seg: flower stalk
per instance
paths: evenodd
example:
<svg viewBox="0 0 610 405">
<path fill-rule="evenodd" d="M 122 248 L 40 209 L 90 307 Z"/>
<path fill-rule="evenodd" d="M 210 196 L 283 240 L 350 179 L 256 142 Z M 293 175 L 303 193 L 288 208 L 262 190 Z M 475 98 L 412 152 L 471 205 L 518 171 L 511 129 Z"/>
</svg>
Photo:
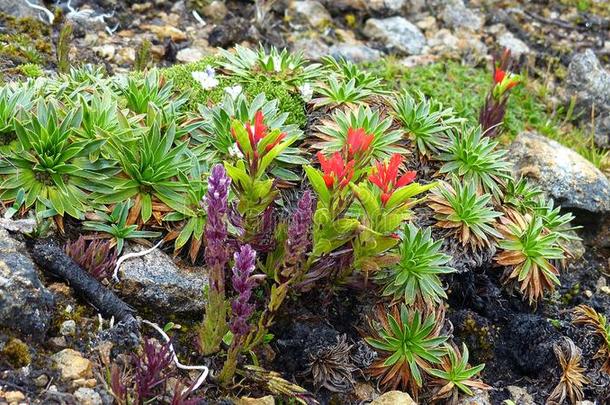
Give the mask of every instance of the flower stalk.
<svg viewBox="0 0 610 405">
<path fill-rule="evenodd" d="M 229 383 L 235 372 L 237 364 L 237 358 L 243 347 L 244 339 L 251 329 L 248 322 L 254 310 L 254 306 L 250 301 L 252 291 L 261 277 L 253 274 L 255 269 L 256 253 L 249 245 L 243 245 L 240 250 L 234 254 L 234 262 L 232 280 L 233 289 L 239 294 L 233 300 L 231 305 L 232 311 L 232 317 L 228 327 L 233 336 L 233 338 L 227 354 L 227 358 L 219 375 L 219 381 L 223 384 Z"/>
<path fill-rule="evenodd" d="M 227 330 L 227 324 L 226 320 L 227 306 L 225 298 L 225 287 L 224 282 L 226 265 L 229 260 L 229 253 L 227 249 L 227 227 L 228 195 L 231 181 L 222 165 L 219 164 L 213 167 L 208 182 L 208 188 L 205 200 L 207 204 L 207 221 L 204 234 L 206 243 L 205 254 L 205 259 L 209 272 L 209 288 L 205 319 L 199 334 L 200 351 L 205 355 L 218 351 L 222 339 Z"/>
</svg>

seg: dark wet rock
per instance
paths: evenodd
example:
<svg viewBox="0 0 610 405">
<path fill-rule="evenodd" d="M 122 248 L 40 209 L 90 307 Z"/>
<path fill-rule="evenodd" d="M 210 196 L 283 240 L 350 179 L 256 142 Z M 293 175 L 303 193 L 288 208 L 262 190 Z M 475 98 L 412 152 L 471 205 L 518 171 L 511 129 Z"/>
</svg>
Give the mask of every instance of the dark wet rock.
<svg viewBox="0 0 610 405">
<path fill-rule="evenodd" d="M 569 65 L 566 85 L 569 97 L 576 97 L 576 112 L 581 113 L 582 119 L 588 121 L 591 117 L 592 108 L 595 114 L 595 134 L 594 138 L 597 145 L 606 148 L 610 147 L 610 72 L 603 68 L 600 62 L 592 50 L 588 49 L 583 52 L 574 55 Z"/>
<path fill-rule="evenodd" d="M 0 3 L 0 12 L 4 13 L 20 18 L 38 18 L 38 15 L 42 13 L 41 11 L 31 7 L 26 4 L 25 0 L 2 0 Z M 30 3 L 40 6 L 42 2 L 38 0 L 30 0 Z"/>
<path fill-rule="evenodd" d="M 367 1 L 363 0 L 322 0 L 323 5 L 333 14 L 339 14 L 348 11 L 363 11 L 367 9 Z"/>
<path fill-rule="evenodd" d="M 474 31 L 479 30 L 482 26 L 484 22 L 484 17 L 479 13 L 466 7 L 463 0 L 450 0 L 445 3 L 440 15 L 441 18 L 449 28 L 462 28 Z"/>
<path fill-rule="evenodd" d="M 208 37 L 208 42 L 210 46 L 228 48 L 243 40 L 248 30 L 248 28 L 251 24 L 243 18 L 238 17 L 234 17 L 227 20 L 222 24 L 213 28 Z"/>
<path fill-rule="evenodd" d="M 329 54 L 336 58 L 344 58 L 355 63 L 368 62 L 374 61 L 380 59 L 383 54 L 379 51 L 362 44 L 344 43 L 338 43 L 331 46 L 329 50 Z"/>
<path fill-rule="evenodd" d="M 302 1 L 291 1 L 286 11 L 286 14 L 292 24 L 317 28 L 325 26 L 332 22 L 332 17 L 325 7 L 319 1 L 311 0 L 306 0 Z"/>
<path fill-rule="evenodd" d="M 610 213 L 610 182 L 606 176 L 590 162 L 577 153 L 553 140 L 532 132 L 523 132 L 511 144 L 508 156 L 513 165 L 513 174 L 517 177 L 521 175 L 529 178 L 559 205 L 566 209 L 573 209 L 578 216 L 578 210 L 596 214 L 603 214 Z"/>
<path fill-rule="evenodd" d="M 418 27 L 402 17 L 398 16 L 382 19 L 371 18 L 366 22 L 363 33 L 369 38 L 379 42 L 390 51 L 407 55 L 420 54 L 423 48 L 426 44 L 426 38 Z"/>
<path fill-rule="evenodd" d="M 14 331 L 23 336 L 33 337 L 43 339 L 50 325 L 54 300 L 52 295 L 44 286 L 39 279 L 37 270 L 31 258 L 25 254 L 25 246 L 11 237 L 5 229 L 0 229 L 0 328 Z"/>
<path fill-rule="evenodd" d="M 205 303 L 203 292 L 204 287 L 207 283 L 207 275 L 202 269 L 194 270 L 186 270 L 177 267 L 171 258 L 159 249 L 156 249 L 146 255 L 127 260 L 120 266 L 119 277 L 121 281 L 119 295 L 129 304 L 147 311 L 158 311 L 165 314 L 172 314 L 199 313 L 204 310 Z M 133 244 L 126 249 L 125 253 L 135 253 L 148 249 L 140 245 Z"/>
<path fill-rule="evenodd" d="M 500 350 L 508 350 L 512 356 L 513 362 L 513 366 L 520 374 L 531 376 L 539 376 L 550 371 L 554 368 L 558 367 L 557 361 L 553 350 L 553 346 L 561 336 L 545 318 L 534 314 L 518 314 L 512 318 L 507 326 L 505 332 L 512 337 Z"/>
</svg>

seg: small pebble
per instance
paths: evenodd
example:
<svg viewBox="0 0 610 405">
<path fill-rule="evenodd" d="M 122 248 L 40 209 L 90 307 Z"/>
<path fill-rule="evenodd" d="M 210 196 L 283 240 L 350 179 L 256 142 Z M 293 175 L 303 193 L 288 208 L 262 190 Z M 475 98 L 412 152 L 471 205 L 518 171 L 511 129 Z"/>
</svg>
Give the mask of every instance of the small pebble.
<svg viewBox="0 0 610 405">
<path fill-rule="evenodd" d="M 62 323 L 60 327 L 60 334 L 63 336 L 74 336 L 76 333 L 76 322 L 73 320 L 67 320 Z"/>
<path fill-rule="evenodd" d="M 585 289 L 584 294 L 587 298 L 591 298 L 593 296 L 593 292 L 590 290 L 586 290 Z"/>
<path fill-rule="evenodd" d="M 4 396 L 4 400 L 5 400 L 9 403 L 16 403 L 20 401 L 24 401 L 25 400 L 25 396 L 22 392 L 18 391 L 8 391 L 3 394 Z"/>
<path fill-rule="evenodd" d="M 34 384 L 38 387 L 44 387 L 48 384 L 49 380 L 48 376 L 44 374 L 41 374 L 41 375 L 35 378 L 34 380 Z"/>
</svg>

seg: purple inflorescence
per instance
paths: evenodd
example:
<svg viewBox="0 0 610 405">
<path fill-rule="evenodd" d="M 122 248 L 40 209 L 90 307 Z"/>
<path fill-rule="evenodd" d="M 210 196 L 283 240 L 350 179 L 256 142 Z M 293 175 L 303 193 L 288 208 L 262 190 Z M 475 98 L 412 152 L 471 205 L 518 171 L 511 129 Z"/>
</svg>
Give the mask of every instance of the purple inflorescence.
<svg viewBox="0 0 610 405">
<path fill-rule="evenodd" d="M 240 250 L 234 254 L 235 263 L 233 268 L 232 283 L 234 289 L 238 294 L 232 303 L 232 318 L 229 326 L 231 331 L 235 337 L 246 335 L 249 331 L 248 320 L 254 309 L 254 305 L 249 302 L 253 289 L 256 284 L 256 277 L 252 277 L 255 267 L 256 252 L 252 249 L 250 245 L 243 245 Z"/>
</svg>

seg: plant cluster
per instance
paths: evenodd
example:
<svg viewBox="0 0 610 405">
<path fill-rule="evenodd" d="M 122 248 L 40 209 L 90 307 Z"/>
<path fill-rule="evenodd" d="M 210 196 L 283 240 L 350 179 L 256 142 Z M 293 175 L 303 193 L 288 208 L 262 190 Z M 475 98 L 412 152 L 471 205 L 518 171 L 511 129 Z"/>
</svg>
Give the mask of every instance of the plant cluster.
<svg viewBox="0 0 610 405">
<path fill-rule="evenodd" d="M 123 80 L 107 79 L 94 69 L 74 69 L 68 74 L 0 91 L 0 135 L 7 140 L 0 150 L 0 199 L 7 208 L 5 215 L 52 218 L 63 232 L 63 217 L 73 217 L 89 235 L 66 248 L 70 255 L 96 277 L 103 278 L 126 241 L 163 238 L 173 242 L 174 253 L 206 267 L 209 278 L 205 315 L 197 329 L 199 353 L 206 356 L 219 354 L 225 364 L 215 378 L 221 385 L 230 386 L 244 356 L 267 342 L 283 304 L 309 291 L 365 286 L 378 292 L 382 303 L 375 312 L 366 341 L 380 355 L 369 371 L 384 387 L 406 389 L 415 396 L 430 382 L 435 398 L 456 400 L 459 392 L 471 396 L 473 388 L 488 388 L 477 377 L 484 365 L 468 366 L 468 350 L 452 344 L 444 321 L 447 275 L 455 271 L 447 245 L 459 240 L 466 254 L 497 251 L 495 261 L 504 270 L 506 284 L 516 284 L 532 304 L 559 283 L 558 270 L 567 254 L 564 242 L 573 237 L 569 215 L 564 215 L 526 182 L 512 180 L 504 151 L 478 126 L 470 127 L 450 109 L 417 93 L 396 95 L 385 90 L 380 80 L 351 63 L 327 58 L 323 65 L 309 64 L 301 56 L 282 51 L 237 47 L 234 52 L 223 51 L 219 62 L 187 75 L 206 92 L 228 83 L 217 101 L 190 109 L 189 96 L 158 70 L 136 73 Z M 305 109 L 304 87 L 309 84 L 321 97 L 311 103 L 329 111 L 307 134 L 291 121 L 295 113 L 262 93 L 249 94 L 243 90 L 261 77 L 297 97 Z M 340 390 L 352 384 L 353 367 L 341 367 L 352 345 L 340 340 L 335 348 L 310 359 L 308 368 L 317 386 Z M 112 392 L 124 402 L 155 398 L 163 356 L 147 346 L 149 360 L 134 364 L 136 388 L 126 388 L 116 382 Z M 305 403 L 308 393 L 273 374 L 245 366 L 242 371 L 255 379 L 268 378 L 268 387 Z M 437 165 L 436 182 L 411 169 L 419 164 Z M 426 212 L 431 226 L 419 228 L 415 212 Z M 5 113 L 19 103 L 16 114 Z"/>
</svg>

